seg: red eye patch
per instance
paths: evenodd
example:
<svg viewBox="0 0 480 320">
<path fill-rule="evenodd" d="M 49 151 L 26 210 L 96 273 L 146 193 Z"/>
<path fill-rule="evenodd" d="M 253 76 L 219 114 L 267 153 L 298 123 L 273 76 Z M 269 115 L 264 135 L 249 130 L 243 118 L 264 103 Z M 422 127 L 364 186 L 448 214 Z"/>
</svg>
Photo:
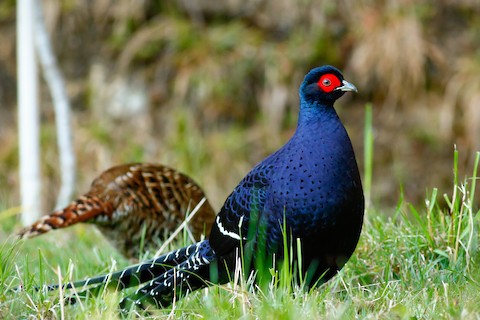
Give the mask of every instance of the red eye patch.
<svg viewBox="0 0 480 320">
<path fill-rule="evenodd" d="M 337 76 L 333 74 L 326 74 L 321 77 L 317 83 L 317 84 L 320 88 L 322 90 L 325 92 L 330 92 L 341 85 L 341 83 Z"/>
</svg>

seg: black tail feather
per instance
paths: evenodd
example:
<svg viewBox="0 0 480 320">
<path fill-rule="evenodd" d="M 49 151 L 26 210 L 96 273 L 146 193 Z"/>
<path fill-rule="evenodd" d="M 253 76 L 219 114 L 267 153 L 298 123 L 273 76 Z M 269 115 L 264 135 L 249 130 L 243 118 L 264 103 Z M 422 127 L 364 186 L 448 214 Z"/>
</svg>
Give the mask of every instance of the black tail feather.
<svg viewBox="0 0 480 320">
<path fill-rule="evenodd" d="M 79 288 L 97 284 L 107 284 L 111 287 L 117 287 L 118 289 L 122 289 L 138 285 L 145 282 L 152 280 L 176 266 L 189 259 L 189 257 L 196 253 L 204 241 L 188 246 L 175 251 L 170 252 L 162 256 L 145 262 L 138 265 L 127 268 L 121 271 L 79 281 L 67 283 L 61 286 L 64 289 Z M 59 289 L 60 285 L 57 284 L 53 285 L 48 285 L 43 288 L 49 291 Z"/>
<path fill-rule="evenodd" d="M 122 289 L 148 282 L 148 283 L 123 299 L 120 304 L 122 312 L 129 311 L 133 306 L 142 308 L 150 304 L 160 307 L 165 307 L 171 304 L 174 300 L 182 297 L 189 292 L 206 287 L 212 282 L 220 284 L 228 281 L 228 276 L 226 276 L 224 263 L 217 261 L 217 256 L 211 248 L 208 239 L 171 252 L 159 257 L 117 272 L 62 285 L 48 285 L 43 288 L 49 290 L 78 288 L 85 289 L 77 294 L 66 298 L 66 303 L 75 304 L 78 298 L 82 298 L 91 295 L 98 295 L 106 287 Z M 219 265 L 224 266 L 219 269 Z"/>
</svg>

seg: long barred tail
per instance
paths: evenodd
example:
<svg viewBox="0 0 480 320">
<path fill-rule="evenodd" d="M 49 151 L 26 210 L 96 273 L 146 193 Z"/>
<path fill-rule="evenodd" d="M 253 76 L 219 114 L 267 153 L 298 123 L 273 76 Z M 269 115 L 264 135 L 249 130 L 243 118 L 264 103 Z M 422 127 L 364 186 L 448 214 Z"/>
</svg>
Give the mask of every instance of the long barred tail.
<svg viewBox="0 0 480 320">
<path fill-rule="evenodd" d="M 55 229 L 64 228 L 79 222 L 84 222 L 99 215 L 111 215 L 114 209 L 111 204 L 105 203 L 95 195 L 88 193 L 72 202 L 68 206 L 63 209 L 55 211 L 49 215 L 44 216 L 30 226 L 23 229 L 18 232 L 18 236 L 21 238 L 31 238 L 50 231 L 50 230 Z"/>
<path fill-rule="evenodd" d="M 220 284 L 228 282 L 230 278 L 230 259 L 219 259 L 211 248 L 209 240 L 205 240 L 168 253 L 162 256 L 125 269 L 121 271 L 87 279 L 81 281 L 71 282 L 60 286 L 56 284 L 43 286 L 43 290 L 50 291 L 60 289 L 70 289 L 74 288 L 84 290 L 78 293 L 78 297 L 82 297 L 100 292 L 106 286 L 120 290 L 147 282 L 148 283 L 120 301 L 121 312 L 127 312 L 134 306 L 144 307 L 146 302 L 161 307 L 166 307 L 174 301 L 189 292 L 206 287 L 213 283 Z M 72 304 L 76 302 L 76 298 L 72 296 L 66 299 L 67 303 Z M 15 292 L 22 291 L 22 286 L 11 290 Z"/>
<path fill-rule="evenodd" d="M 61 286 L 63 289 L 82 288 L 96 284 L 102 284 L 122 289 L 138 285 L 156 278 L 186 261 L 190 260 L 197 255 L 201 248 L 210 247 L 208 240 L 190 245 L 134 266 L 132 266 L 120 271 L 79 281 L 67 283 Z M 48 291 L 59 289 L 59 284 L 47 285 L 42 288 Z"/>
</svg>

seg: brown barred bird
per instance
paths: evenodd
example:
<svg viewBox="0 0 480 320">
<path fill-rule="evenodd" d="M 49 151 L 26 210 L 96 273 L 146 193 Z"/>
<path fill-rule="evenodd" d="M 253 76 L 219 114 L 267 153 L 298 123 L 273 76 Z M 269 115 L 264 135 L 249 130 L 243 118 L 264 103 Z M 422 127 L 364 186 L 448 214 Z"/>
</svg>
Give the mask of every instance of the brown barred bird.
<svg viewBox="0 0 480 320">
<path fill-rule="evenodd" d="M 94 180 L 89 191 L 66 207 L 43 217 L 32 225 L 21 230 L 18 234 L 21 238 L 31 238 L 55 229 L 64 228 L 82 222 L 95 224 L 112 244 L 129 259 L 138 259 L 140 255 L 140 244 L 143 236 L 145 249 L 155 254 L 161 240 L 176 230 L 189 214 L 205 197 L 204 193 L 200 186 L 188 176 L 166 166 L 155 164 L 134 163 L 115 166 L 105 171 Z M 206 199 L 203 204 L 189 221 L 188 228 L 196 240 L 200 240 L 202 234 L 209 233 L 216 213 Z"/>
</svg>

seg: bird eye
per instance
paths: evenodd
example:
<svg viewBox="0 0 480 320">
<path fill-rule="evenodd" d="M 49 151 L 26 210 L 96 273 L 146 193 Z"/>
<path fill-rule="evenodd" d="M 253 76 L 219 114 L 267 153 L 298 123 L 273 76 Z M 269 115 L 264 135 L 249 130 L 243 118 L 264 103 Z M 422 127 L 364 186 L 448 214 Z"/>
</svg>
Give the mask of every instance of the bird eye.
<svg viewBox="0 0 480 320">
<path fill-rule="evenodd" d="M 317 83 L 318 87 L 324 92 L 328 93 L 333 91 L 336 88 L 341 85 L 341 81 L 340 80 L 336 75 L 332 74 L 325 74 L 320 77 L 320 78 Z"/>
</svg>

